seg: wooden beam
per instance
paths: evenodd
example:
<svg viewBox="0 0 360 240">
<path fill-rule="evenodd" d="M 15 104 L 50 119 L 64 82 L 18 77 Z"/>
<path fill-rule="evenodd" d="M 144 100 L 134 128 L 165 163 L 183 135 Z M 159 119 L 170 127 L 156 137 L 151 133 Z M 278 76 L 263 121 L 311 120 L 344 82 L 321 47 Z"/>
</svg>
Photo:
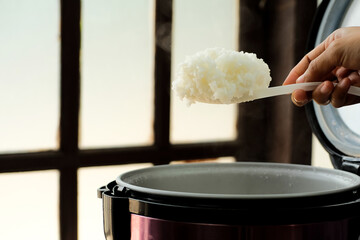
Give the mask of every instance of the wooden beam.
<svg viewBox="0 0 360 240">
<path fill-rule="evenodd" d="M 60 152 L 65 155 L 61 160 L 63 161 L 60 165 L 60 198 L 59 202 L 60 212 L 60 240 L 77 240 L 78 235 L 77 212 L 77 167 L 78 165 L 76 156 L 78 149 L 79 109 L 80 109 L 80 20 L 81 5 L 80 0 L 61 0 L 61 57 L 60 112 Z"/>
<path fill-rule="evenodd" d="M 240 0 L 240 50 L 254 52 L 268 64 L 271 70 L 272 81 L 271 86 L 281 85 L 288 73 L 305 51 L 307 38 L 316 6 L 316 0 L 280 0 L 266 1 Z M 298 108 L 293 105 L 289 96 L 281 96 L 239 105 L 238 134 L 238 140 L 243 147 L 241 155 L 246 161 L 254 161 L 311 164 L 311 132 L 306 117 L 304 108 Z"/>
<path fill-rule="evenodd" d="M 155 66 L 154 70 L 155 92 L 154 96 L 155 100 L 154 128 L 154 143 L 157 148 L 166 150 L 170 144 L 169 136 L 170 132 L 170 92 L 171 70 L 171 46 L 172 24 L 172 0 L 156 0 L 155 32 Z M 155 163 L 158 164 L 168 163 L 170 159 L 162 158 L 158 158 Z"/>
</svg>

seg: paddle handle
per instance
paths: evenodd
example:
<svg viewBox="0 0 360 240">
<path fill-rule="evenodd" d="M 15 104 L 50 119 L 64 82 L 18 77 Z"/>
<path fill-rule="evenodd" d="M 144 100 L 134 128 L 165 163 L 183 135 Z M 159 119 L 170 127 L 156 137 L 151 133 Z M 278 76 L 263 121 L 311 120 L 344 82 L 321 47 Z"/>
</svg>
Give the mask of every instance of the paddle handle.
<svg viewBox="0 0 360 240">
<path fill-rule="evenodd" d="M 290 94 L 294 91 L 298 89 L 301 89 L 305 91 L 312 91 L 322 82 L 307 82 L 305 83 L 301 83 L 286 85 L 274 87 L 271 87 L 263 90 L 259 90 L 255 91 L 252 97 L 255 99 L 259 99 L 264 98 L 276 96 Z M 359 96 L 360 96 L 360 89 L 359 87 L 351 86 L 348 92 L 348 94 Z"/>
</svg>

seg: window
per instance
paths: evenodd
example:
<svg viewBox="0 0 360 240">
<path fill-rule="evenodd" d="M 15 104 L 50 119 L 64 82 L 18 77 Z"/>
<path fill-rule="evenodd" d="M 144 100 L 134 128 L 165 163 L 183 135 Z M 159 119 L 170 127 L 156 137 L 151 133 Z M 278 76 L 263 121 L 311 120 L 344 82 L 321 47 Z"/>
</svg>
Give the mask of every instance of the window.
<svg viewBox="0 0 360 240">
<path fill-rule="evenodd" d="M 176 0 L 99 1 L 95 0 L 41 0 L 34 2 L 22 0 L 0 2 L 0 107 L 1 111 L 0 126 L 0 183 L 3 193 L 0 222 L 8 230 L 0 232 L 0 238 L 23 239 L 22 232 L 27 238 L 68 240 L 85 239 L 99 239 L 103 238 L 101 203 L 96 197 L 96 188 L 112 180 L 123 171 L 160 164 L 177 163 L 181 161 L 219 159 L 223 161 L 283 161 L 289 158 L 288 151 L 275 160 L 271 157 L 285 149 L 278 148 L 266 155 L 271 144 L 265 145 L 254 158 L 246 149 L 256 149 L 260 145 L 254 141 L 259 136 L 263 136 L 261 143 L 279 140 L 285 142 L 295 138 L 282 133 L 291 127 L 291 116 L 285 130 L 273 132 L 268 124 L 256 128 L 242 106 L 212 106 L 197 104 L 189 108 L 171 94 L 170 85 L 177 64 L 188 54 L 214 46 L 256 52 L 273 66 L 276 82 L 281 80 L 280 74 L 287 71 L 294 59 L 290 54 L 287 67 L 281 69 L 268 50 L 276 44 L 268 36 L 279 30 L 278 19 L 264 21 L 267 16 L 280 16 L 274 12 L 282 10 L 284 14 L 289 9 L 264 7 L 263 2 L 227 0 Z M 272 115 L 268 112 L 278 104 L 285 104 L 286 115 L 293 116 L 293 111 L 287 98 L 253 103 L 249 112 L 258 111 L 257 121 L 264 123 L 274 122 L 281 115 Z M 297 30 L 291 34 L 305 35 L 308 24 L 296 24 Z M 252 28 L 258 36 L 267 36 L 261 41 L 252 41 L 248 34 Z M 288 39 L 288 48 L 282 52 L 301 51 L 292 44 L 294 37 Z M 292 18 L 302 17 L 304 12 L 298 11 Z M 309 163 L 307 157 L 297 156 L 305 163 Z M 245 19 L 251 21 L 252 27 L 245 26 Z M 291 9 L 299 6 L 285 5 Z M 288 19 L 282 19 L 285 27 Z"/>
</svg>

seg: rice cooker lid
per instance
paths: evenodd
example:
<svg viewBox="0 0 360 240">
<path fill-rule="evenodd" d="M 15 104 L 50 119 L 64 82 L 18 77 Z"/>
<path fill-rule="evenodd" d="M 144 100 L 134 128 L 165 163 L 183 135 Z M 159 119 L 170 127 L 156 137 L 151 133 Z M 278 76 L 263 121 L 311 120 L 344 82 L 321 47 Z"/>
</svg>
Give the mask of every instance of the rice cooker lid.
<svg viewBox="0 0 360 240">
<path fill-rule="evenodd" d="M 324 106 L 319 105 L 313 101 L 305 106 L 309 122 L 313 131 L 323 146 L 329 153 L 332 162 L 335 168 L 349 171 L 360 175 L 360 127 L 359 123 L 360 115 L 360 104 L 343 107 L 338 109 L 334 108 L 331 104 Z M 360 25 L 360 1 L 344 0 L 324 0 L 318 9 L 310 36 L 308 50 L 319 44 L 330 34 L 336 29 L 340 27 Z"/>
</svg>

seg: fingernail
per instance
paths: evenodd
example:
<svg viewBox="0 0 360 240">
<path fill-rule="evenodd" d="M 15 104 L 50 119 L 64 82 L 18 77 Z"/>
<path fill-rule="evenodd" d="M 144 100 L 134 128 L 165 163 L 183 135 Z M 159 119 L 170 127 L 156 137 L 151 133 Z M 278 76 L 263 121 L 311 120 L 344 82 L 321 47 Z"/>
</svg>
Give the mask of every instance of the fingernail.
<svg viewBox="0 0 360 240">
<path fill-rule="evenodd" d="M 322 84 L 321 89 L 320 87 L 320 92 L 323 94 L 328 94 L 328 86 L 327 88 L 326 84 Z"/>
<path fill-rule="evenodd" d="M 347 82 L 346 84 L 345 80 L 341 81 L 338 83 L 339 84 L 337 85 L 341 88 L 345 86 L 346 86 Z"/>
<path fill-rule="evenodd" d="M 301 106 L 305 105 L 308 101 L 307 100 L 301 101 L 297 100 L 293 95 L 292 97 L 293 101 L 297 106 Z"/>
<path fill-rule="evenodd" d="M 296 81 L 296 83 L 303 83 L 304 81 L 304 75 L 301 75 Z"/>
</svg>

